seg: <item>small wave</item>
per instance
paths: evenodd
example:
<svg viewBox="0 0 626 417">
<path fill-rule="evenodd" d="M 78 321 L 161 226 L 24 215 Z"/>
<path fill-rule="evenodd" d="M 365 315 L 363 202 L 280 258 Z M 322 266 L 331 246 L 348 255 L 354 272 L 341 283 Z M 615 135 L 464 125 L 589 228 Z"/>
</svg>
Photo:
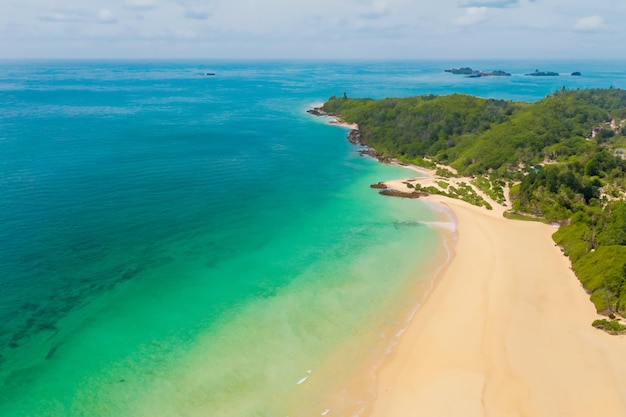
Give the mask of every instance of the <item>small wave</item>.
<svg viewBox="0 0 626 417">
<path fill-rule="evenodd" d="M 306 376 L 304 377 L 297 382 L 297 385 L 301 385 L 303 383 L 307 380 L 309 376 Z M 312 370 L 307 370 L 306 372 L 310 375 L 312 372 Z"/>
<path fill-rule="evenodd" d="M 452 232 L 456 232 L 457 227 L 455 222 L 448 222 L 435 221 L 431 222 L 424 222 L 425 225 L 436 228 L 445 229 Z"/>
</svg>

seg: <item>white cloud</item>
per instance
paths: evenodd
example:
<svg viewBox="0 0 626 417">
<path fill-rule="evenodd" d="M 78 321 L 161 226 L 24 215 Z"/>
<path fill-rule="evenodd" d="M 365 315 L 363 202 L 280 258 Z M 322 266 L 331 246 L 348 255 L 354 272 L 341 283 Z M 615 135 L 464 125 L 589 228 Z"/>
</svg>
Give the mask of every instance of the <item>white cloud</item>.
<svg viewBox="0 0 626 417">
<path fill-rule="evenodd" d="M 54 12 L 39 17 L 39 20 L 49 22 L 56 22 L 65 23 L 80 22 L 86 20 L 86 16 L 84 15 L 74 13 Z"/>
<path fill-rule="evenodd" d="M 575 29 L 581 31 L 593 31 L 601 28 L 604 24 L 604 20 L 601 16 L 594 15 L 593 16 L 585 17 L 578 20 L 575 25 Z"/>
<path fill-rule="evenodd" d="M 204 10 L 188 9 L 185 13 L 185 17 L 187 18 L 201 20 L 205 20 L 209 18 L 210 17 L 210 13 Z"/>
<path fill-rule="evenodd" d="M 460 3 L 458 7 L 467 8 L 478 8 L 482 7 L 491 8 L 505 8 L 513 6 L 518 4 L 520 0 L 467 0 Z"/>
<path fill-rule="evenodd" d="M 116 23 L 117 21 L 110 10 L 104 9 L 100 9 L 97 15 L 97 17 L 99 22 L 102 23 Z"/>
<path fill-rule="evenodd" d="M 368 9 L 360 13 L 359 12 L 359 16 L 366 19 L 377 19 L 386 16 L 390 13 L 389 7 L 387 3 L 382 1 L 376 1 L 369 6 Z"/>
<path fill-rule="evenodd" d="M 461 26 L 468 26 L 476 24 L 485 21 L 487 17 L 487 13 L 488 9 L 485 7 L 470 7 L 465 10 L 465 14 L 455 19 L 454 24 Z"/>
<path fill-rule="evenodd" d="M 617 55 L 626 59 L 626 53 L 615 52 L 614 45 L 626 41 L 626 26 L 619 23 L 626 20 L 626 4 L 615 4 L 615 0 L 540 0 L 444 0 L 426 1 L 404 0 L 325 0 L 305 1 L 281 0 L 115 0 L 105 2 L 78 0 L 0 0 L 0 57 L 75 56 L 100 54 L 104 57 L 132 57 L 140 48 L 144 56 L 172 57 L 311 58 L 353 57 L 370 58 L 445 58 L 542 57 L 597 57 Z M 78 41 L 85 46 L 84 52 L 70 48 L 66 42 Z"/>
<path fill-rule="evenodd" d="M 125 3 L 125 7 L 130 8 L 128 9 L 143 10 L 150 10 L 155 8 L 156 6 L 155 2 L 152 0 L 126 0 Z"/>
</svg>

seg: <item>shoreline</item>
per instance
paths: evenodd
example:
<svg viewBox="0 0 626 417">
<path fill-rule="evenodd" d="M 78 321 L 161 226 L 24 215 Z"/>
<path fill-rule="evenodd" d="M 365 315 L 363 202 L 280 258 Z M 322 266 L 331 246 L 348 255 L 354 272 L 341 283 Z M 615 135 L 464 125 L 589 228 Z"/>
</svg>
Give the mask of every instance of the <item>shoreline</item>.
<svg viewBox="0 0 626 417">
<path fill-rule="evenodd" d="M 626 365 L 622 359 L 626 350 L 626 337 L 609 335 L 592 327 L 591 322 L 599 316 L 569 265 L 569 261 L 551 241 L 553 226 L 504 219 L 489 211 L 441 196 L 431 196 L 427 199 L 451 210 L 457 219 L 458 237 L 451 260 L 437 279 L 434 288 L 416 314 L 399 344 L 378 374 L 378 394 L 369 417 L 440 416 L 588 416 L 597 414 L 616 417 L 626 415 Z"/>
<path fill-rule="evenodd" d="M 422 198 L 454 216 L 457 230 L 457 240 L 449 251 L 449 258 L 432 280 L 432 285 L 408 320 L 408 325 L 391 352 L 381 359 L 381 366 L 376 369 L 376 398 L 363 416 L 373 417 L 446 416 L 585 416 L 599 414 L 616 417 L 626 415 L 626 365 L 622 360 L 626 352 L 626 337 L 610 335 L 591 326 L 593 320 L 600 318 L 582 285 L 571 269 L 569 260 L 552 241 L 553 226 L 539 223 L 508 220 L 501 215 L 511 206 L 508 197 L 504 205 L 494 203 L 491 211 L 440 195 L 429 195 Z M 417 172 L 426 177 L 382 182 L 388 188 L 401 192 L 412 192 L 406 181 L 418 181 L 426 186 L 436 184 L 435 171 L 377 158 L 381 162 L 399 165 Z"/>
</svg>

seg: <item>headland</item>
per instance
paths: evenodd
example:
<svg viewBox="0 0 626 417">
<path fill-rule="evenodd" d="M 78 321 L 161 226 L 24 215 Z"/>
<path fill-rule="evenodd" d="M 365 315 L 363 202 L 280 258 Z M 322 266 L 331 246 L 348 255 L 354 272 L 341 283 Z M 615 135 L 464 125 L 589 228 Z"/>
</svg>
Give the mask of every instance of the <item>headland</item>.
<svg viewBox="0 0 626 417">
<path fill-rule="evenodd" d="M 435 281 L 435 286 L 418 310 L 394 351 L 388 356 L 378 376 L 377 397 L 366 415 L 371 417 L 446 416 L 514 416 L 545 417 L 558 415 L 580 417 L 591 415 L 626 416 L 626 364 L 623 360 L 626 349 L 626 337 L 610 335 L 590 326 L 591 321 L 600 317 L 571 268 L 570 261 L 550 238 L 557 228 L 544 223 L 509 220 L 502 217 L 511 201 L 498 202 L 468 184 L 492 206 L 491 210 L 441 195 L 425 193 L 419 196 L 451 213 L 456 220 L 457 239 L 449 262 Z M 437 176 L 437 171 L 401 164 L 422 174 L 399 180 L 384 181 L 374 186 L 403 197 L 415 192 L 415 188 L 442 187 L 443 178 Z M 447 178 L 448 187 L 471 182 L 471 178 Z"/>
</svg>

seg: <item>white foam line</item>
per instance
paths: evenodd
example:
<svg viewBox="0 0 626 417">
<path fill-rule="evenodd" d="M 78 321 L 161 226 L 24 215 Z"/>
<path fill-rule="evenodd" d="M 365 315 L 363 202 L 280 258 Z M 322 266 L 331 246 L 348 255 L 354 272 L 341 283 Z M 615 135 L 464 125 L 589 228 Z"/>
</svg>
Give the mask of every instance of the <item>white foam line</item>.
<svg viewBox="0 0 626 417">
<path fill-rule="evenodd" d="M 456 223 L 452 222 L 444 222 L 434 221 L 432 222 L 424 222 L 425 225 L 437 228 L 440 228 L 448 230 L 452 232 L 456 232 Z"/>
</svg>

